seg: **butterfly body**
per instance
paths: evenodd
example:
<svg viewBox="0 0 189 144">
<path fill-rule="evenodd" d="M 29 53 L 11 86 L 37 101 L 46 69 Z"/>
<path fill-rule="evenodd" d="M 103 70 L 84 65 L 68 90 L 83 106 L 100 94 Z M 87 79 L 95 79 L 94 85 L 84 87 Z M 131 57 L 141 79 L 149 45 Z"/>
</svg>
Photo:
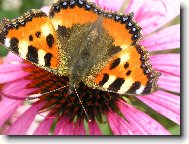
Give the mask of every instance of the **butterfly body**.
<svg viewBox="0 0 189 144">
<path fill-rule="evenodd" d="M 141 38 L 141 29 L 133 19 L 133 14 L 122 14 L 114 12 L 104 11 L 93 3 L 86 0 L 60 0 L 51 7 L 49 18 L 44 12 L 37 10 L 32 10 L 20 17 L 11 21 L 4 19 L 0 25 L 0 43 L 22 58 L 31 62 L 35 65 L 48 71 L 56 75 L 69 77 L 70 90 L 77 86 L 82 82 L 90 88 L 113 92 L 121 94 L 136 95 L 143 95 L 151 93 L 157 89 L 157 80 L 159 73 L 154 70 L 150 64 L 148 58 L 148 53 L 145 48 L 139 45 L 139 42 Z"/>
</svg>

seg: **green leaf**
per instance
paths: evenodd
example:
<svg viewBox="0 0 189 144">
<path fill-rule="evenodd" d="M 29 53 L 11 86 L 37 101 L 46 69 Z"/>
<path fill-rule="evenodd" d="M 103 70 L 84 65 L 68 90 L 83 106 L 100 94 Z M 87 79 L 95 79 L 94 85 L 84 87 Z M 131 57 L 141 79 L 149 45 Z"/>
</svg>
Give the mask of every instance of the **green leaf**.
<svg viewBox="0 0 189 144">
<path fill-rule="evenodd" d="M 7 49 L 6 49 L 2 46 L 0 46 L 0 57 L 6 56 L 8 52 Z"/>
</svg>

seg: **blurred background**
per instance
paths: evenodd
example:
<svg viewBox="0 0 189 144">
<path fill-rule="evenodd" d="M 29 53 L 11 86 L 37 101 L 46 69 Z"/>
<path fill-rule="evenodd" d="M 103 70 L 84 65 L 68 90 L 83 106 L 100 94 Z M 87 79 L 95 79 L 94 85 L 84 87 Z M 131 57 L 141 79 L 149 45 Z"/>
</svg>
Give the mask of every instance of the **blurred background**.
<svg viewBox="0 0 189 144">
<path fill-rule="evenodd" d="M 2 19 L 4 17 L 11 19 L 19 16 L 30 9 L 38 9 L 42 7 L 43 6 L 51 5 L 53 2 L 53 0 L 0 0 L 0 19 Z M 136 106 L 136 107 L 140 105 L 138 108 L 144 111 L 163 125 L 174 135 L 179 135 L 180 133 L 180 126 L 177 125 L 173 122 L 162 116 L 156 112 L 139 101 L 135 101 L 134 103 L 131 103 Z M 0 59 L 5 56 L 6 56 L 8 52 L 4 47 L 0 46 Z M 178 23 L 180 23 L 180 17 L 178 17 L 171 21 L 170 25 Z M 108 126 L 106 127 L 103 126 L 104 135 L 105 134 L 109 134 L 110 132 Z M 170 51 L 174 53 L 179 53 L 180 49 L 176 49 L 174 50 Z"/>
</svg>

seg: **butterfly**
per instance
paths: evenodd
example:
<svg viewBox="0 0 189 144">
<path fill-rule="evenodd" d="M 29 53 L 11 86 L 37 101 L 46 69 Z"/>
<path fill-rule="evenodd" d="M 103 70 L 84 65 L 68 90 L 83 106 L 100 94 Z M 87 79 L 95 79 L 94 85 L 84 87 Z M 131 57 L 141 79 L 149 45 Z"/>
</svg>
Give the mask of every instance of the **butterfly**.
<svg viewBox="0 0 189 144">
<path fill-rule="evenodd" d="M 113 12 L 104 10 L 97 5 L 87 0 L 59 0 L 53 4 L 50 10 L 49 16 L 41 10 L 35 9 L 28 11 L 20 17 L 10 20 L 6 18 L 2 19 L 0 26 L 0 43 L 13 53 L 39 67 L 56 75 L 69 77 L 69 85 L 70 91 L 78 87 L 81 82 L 91 88 L 120 94 L 133 95 L 144 95 L 149 94 L 157 90 L 157 83 L 159 72 L 153 69 L 149 61 L 149 55 L 146 49 L 142 46 L 139 43 L 142 37 L 141 28 L 133 18 L 133 13 L 125 14 L 117 12 Z"/>
</svg>

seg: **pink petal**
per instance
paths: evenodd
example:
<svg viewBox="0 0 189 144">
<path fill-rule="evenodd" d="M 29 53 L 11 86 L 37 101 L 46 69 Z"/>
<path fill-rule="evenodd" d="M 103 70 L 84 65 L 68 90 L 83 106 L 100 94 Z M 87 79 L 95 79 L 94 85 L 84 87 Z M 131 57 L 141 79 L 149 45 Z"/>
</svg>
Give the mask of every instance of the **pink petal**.
<svg viewBox="0 0 189 144">
<path fill-rule="evenodd" d="M 155 110 L 164 116 L 168 118 L 178 124 L 180 124 L 180 96 L 177 96 L 166 92 L 158 91 L 150 95 L 146 96 L 138 96 L 137 98 L 139 99 L 149 106 L 153 109 Z"/>
<path fill-rule="evenodd" d="M 52 116 L 53 115 L 47 115 L 46 117 L 40 124 L 34 132 L 33 134 L 36 135 L 48 135 L 50 131 L 50 129 L 55 119 L 53 118 L 48 118 Z"/>
<path fill-rule="evenodd" d="M 2 99 L 0 103 L 0 108 L 1 106 L 0 113 L 0 117 L 1 115 L 0 122 L 0 128 L 6 120 L 16 111 L 17 107 L 21 105 L 23 101 L 18 100 L 14 100 L 6 98 L 7 97 L 2 97 Z M 12 89 L 10 88 L 7 92 L 7 86 L 8 88 L 7 84 L 5 84 L 2 91 L 3 93 L 11 95 L 16 95 L 16 97 L 24 97 L 29 94 L 31 93 L 36 89 L 22 89 L 24 88 L 19 86 L 21 85 L 16 86 L 18 85 L 14 86 L 17 87 L 14 89 L 18 88 L 15 94 L 15 91 L 12 87 Z"/>
<path fill-rule="evenodd" d="M 31 93 L 30 89 L 26 89 L 26 86 L 31 82 L 27 80 L 17 80 L 15 81 L 4 84 L 3 89 L 3 93 L 11 95 L 15 95 L 18 96 L 22 95 L 22 96 L 26 94 L 26 93 L 28 94 L 27 90 L 28 91 L 30 91 Z"/>
<path fill-rule="evenodd" d="M 33 105 L 24 113 L 13 123 L 7 133 L 9 135 L 26 135 L 27 131 L 29 128 L 35 117 L 37 113 L 44 104 L 45 103 L 37 103 Z"/>
<path fill-rule="evenodd" d="M 130 0 L 127 8 L 125 11 L 125 13 L 135 12 L 135 16 L 137 13 L 137 12 L 144 2 L 146 0 Z"/>
<path fill-rule="evenodd" d="M 75 124 L 74 131 L 74 135 L 86 135 L 85 127 L 84 126 L 84 122 L 83 121 L 79 122 L 81 121 L 77 121 Z"/>
<path fill-rule="evenodd" d="M 44 12 L 48 15 L 49 15 L 50 7 L 48 6 L 44 6 L 40 9 Z"/>
<path fill-rule="evenodd" d="M 173 19 L 180 14 L 180 2 L 179 0 L 175 0 L 173 4 L 173 1 L 171 0 L 130 0 L 129 6 L 126 11 L 126 13 L 133 12 L 135 13 L 135 19 L 143 29 L 143 34 L 146 35 L 147 35 L 155 31 Z"/>
<path fill-rule="evenodd" d="M 22 63 L 23 61 L 23 59 L 10 52 L 9 52 L 7 56 L 4 58 L 4 62 L 2 63 L 6 64 L 10 64 L 14 62 L 15 64 L 15 62 L 18 63 Z"/>
<path fill-rule="evenodd" d="M 4 83 L 9 82 L 20 79 L 21 78 L 25 77 L 29 75 L 29 73 L 22 71 L 15 71 L 15 72 L 1 73 L 0 74 L 0 83 Z"/>
<path fill-rule="evenodd" d="M 89 129 L 90 136 L 91 135 L 102 135 L 101 131 L 97 123 L 96 122 L 95 120 L 94 122 L 90 122 L 88 123 Z"/>
<path fill-rule="evenodd" d="M 121 8 L 124 2 L 124 0 L 115 0 L 117 1 L 113 0 L 90 0 L 90 1 L 94 2 L 104 9 L 104 10 L 117 11 Z"/>
<path fill-rule="evenodd" d="M 161 77 L 160 75 L 158 82 L 159 87 L 160 87 L 167 90 L 175 92 L 180 93 L 180 77 L 167 74 L 168 73 L 161 73 Z"/>
<path fill-rule="evenodd" d="M 150 56 L 150 63 L 154 64 L 155 66 L 156 64 L 163 65 L 167 65 L 180 67 L 180 54 L 156 54 L 158 55 L 154 55 Z"/>
<path fill-rule="evenodd" d="M 6 121 L 7 121 L 16 110 L 18 106 L 20 106 L 22 103 L 22 101 L 18 101 L 7 99 L 5 99 L 1 101 L 0 104 L 0 108 L 1 106 L 0 111 L 0 127 L 2 127 L 2 126 L 5 122 Z"/>
<path fill-rule="evenodd" d="M 60 118 L 56 125 L 54 132 L 54 135 L 59 135 L 61 130 L 65 123 L 65 121 L 66 121 L 68 120 L 64 117 Z"/>
<path fill-rule="evenodd" d="M 147 48 L 149 52 L 150 51 L 155 51 L 171 49 L 178 48 L 180 47 L 180 24 L 178 24 L 173 26 L 172 26 L 157 32 L 154 34 L 148 37 L 141 41 L 141 44 Z"/>
<path fill-rule="evenodd" d="M 61 126 L 61 131 L 60 129 L 59 135 L 85 135 L 86 133 L 83 121 L 79 122 L 78 121 L 74 124 L 75 123 L 71 121 L 67 118 L 64 118 L 64 122 Z"/>
<path fill-rule="evenodd" d="M 130 105 L 123 101 L 121 101 L 118 103 L 121 111 L 129 123 L 139 131 L 140 131 L 141 134 L 146 135 L 169 135 L 170 133 L 160 124 L 149 116 L 143 112 Z"/>
<path fill-rule="evenodd" d="M 23 71 L 23 67 L 27 65 L 25 64 L 4 64 L 0 65 L 0 74 L 3 73 L 13 72 L 18 71 Z"/>
<path fill-rule="evenodd" d="M 160 54 L 156 55 L 150 56 L 150 63 L 152 64 L 153 68 L 157 70 L 158 71 L 166 73 L 172 75 L 181 77 L 180 76 L 180 54 Z"/>
<path fill-rule="evenodd" d="M 138 135 L 142 134 L 141 132 L 136 129 L 136 128 L 131 125 L 125 120 L 115 113 L 111 111 L 110 111 L 108 115 L 108 121 L 112 131 L 114 135 Z"/>
<path fill-rule="evenodd" d="M 64 124 L 63 126 L 62 124 L 62 128 L 59 134 L 62 135 L 74 135 L 74 124 L 75 123 L 71 122 L 66 121 Z"/>
</svg>

